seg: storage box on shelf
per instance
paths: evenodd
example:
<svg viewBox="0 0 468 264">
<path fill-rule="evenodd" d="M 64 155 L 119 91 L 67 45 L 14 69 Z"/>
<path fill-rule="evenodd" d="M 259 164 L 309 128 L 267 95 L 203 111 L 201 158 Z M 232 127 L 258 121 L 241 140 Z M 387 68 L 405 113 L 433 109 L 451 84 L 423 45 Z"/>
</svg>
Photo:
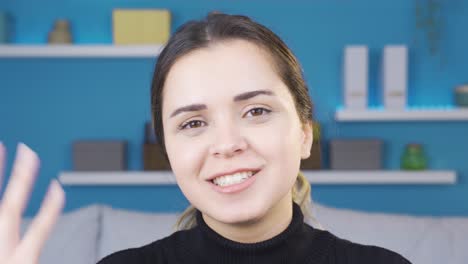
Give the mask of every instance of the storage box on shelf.
<svg viewBox="0 0 468 264">
<path fill-rule="evenodd" d="M 135 8 L 125 9 L 118 8 L 113 10 L 112 21 L 113 42 L 117 44 L 166 44 L 170 37 L 171 25 L 171 14 L 169 10 L 161 9 L 133 9 Z"/>
</svg>

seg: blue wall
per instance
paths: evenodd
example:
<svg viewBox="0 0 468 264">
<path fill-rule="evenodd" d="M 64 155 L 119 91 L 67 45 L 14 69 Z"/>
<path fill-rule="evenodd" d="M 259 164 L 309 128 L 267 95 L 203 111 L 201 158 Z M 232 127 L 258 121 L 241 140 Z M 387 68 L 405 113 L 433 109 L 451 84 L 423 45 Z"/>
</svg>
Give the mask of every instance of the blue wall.
<svg viewBox="0 0 468 264">
<path fill-rule="evenodd" d="M 353 0 L 277 1 L 219 1 L 187 1 L 111 0 L 103 1 L 81 0 L 0 0 L 0 9 L 9 11 L 16 19 L 14 43 L 42 43 L 55 18 L 64 17 L 71 19 L 75 38 L 77 43 L 111 43 L 111 9 L 118 7 L 138 7 L 169 8 L 173 14 L 173 29 L 190 19 L 199 18 L 211 10 L 246 14 L 268 26 L 281 36 L 294 51 L 302 63 L 316 108 L 316 118 L 322 123 L 324 138 L 380 138 L 386 141 L 385 168 L 396 169 L 399 165 L 399 156 L 405 143 L 416 141 L 423 143 L 431 160 L 430 165 L 432 169 L 455 169 L 459 176 L 459 184 L 447 186 L 313 186 L 313 196 L 315 200 L 328 205 L 374 211 L 440 215 L 468 215 L 468 164 L 466 160 L 468 145 L 468 126 L 467 122 L 379 123 L 338 123 L 333 120 L 334 110 L 342 102 L 341 81 L 341 57 L 343 46 L 349 44 L 366 44 L 371 50 L 371 75 L 372 103 L 377 104 L 375 91 L 378 87 L 378 66 L 382 47 L 387 44 L 407 44 L 411 49 L 410 61 L 409 102 L 414 105 L 446 105 L 452 103 L 452 91 L 454 86 L 468 81 L 468 36 L 465 31 L 468 24 L 468 1 L 444 1 L 444 27 L 440 52 L 435 56 L 430 56 L 422 33 L 415 28 L 414 1 L 402 0 L 383 1 Z M 141 170 L 141 149 L 144 122 L 150 119 L 149 88 L 154 59 L 0 59 L 0 138 L 8 148 L 10 169 L 16 143 L 20 141 L 30 145 L 42 157 L 42 169 L 27 212 L 28 216 L 36 212 L 50 179 L 58 176 L 59 171 L 71 169 L 71 142 L 80 139 L 121 139 L 129 141 L 129 169 Z M 67 195 L 66 211 L 92 203 L 105 203 L 120 207 L 157 211 L 174 211 L 183 209 L 188 203 L 176 187 L 66 187 Z"/>
</svg>

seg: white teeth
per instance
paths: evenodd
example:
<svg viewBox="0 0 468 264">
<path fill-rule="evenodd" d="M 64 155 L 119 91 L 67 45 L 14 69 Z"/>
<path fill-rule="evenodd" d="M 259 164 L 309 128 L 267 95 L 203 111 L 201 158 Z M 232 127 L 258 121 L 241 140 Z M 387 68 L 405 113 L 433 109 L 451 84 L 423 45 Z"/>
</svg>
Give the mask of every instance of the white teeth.
<svg viewBox="0 0 468 264">
<path fill-rule="evenodd" d="M 238 184 L 244 181 L 249 178 L 253 175 L 253 172 L 251 171 L 247 171 L 249 172 L 242 172 L 236 173 L 232 175 L 227 175 L 215 178 L 213 181 L 216 185 L 221 186 L 227 186 L 235 184 Z"/>
</svg>

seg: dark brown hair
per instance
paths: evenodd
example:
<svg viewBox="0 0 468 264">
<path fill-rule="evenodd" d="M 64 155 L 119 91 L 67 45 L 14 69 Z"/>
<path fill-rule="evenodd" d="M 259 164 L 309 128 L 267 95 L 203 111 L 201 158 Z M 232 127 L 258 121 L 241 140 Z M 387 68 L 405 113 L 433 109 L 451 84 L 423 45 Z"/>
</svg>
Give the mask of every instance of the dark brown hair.
<svg viewBox="0 0 468 264">
<path fill-rule="evenodd" d="M 207 47 L 215 43 L 232 40 L 244 40 L 256 44 L 270 55 L 277 74 L 288 88 L 293 98 L 298 115 L 303 124 L 312 125 L 313 117 L 313 107 L 303 75 L 302 69 L 296 57 L 283 41 L 274 33 L 266 27 L 245 16 L 237 15 L 231 15 L 214 12 L 202 20 L 186 22 L 172 36 L 158 58 L 154 72 L 151 93 L 152 119 L 157 139 L 168 159 L 165 146 L 162 116 L 163 100 L 162 96 L 166 78 L 171 68 L 179 58 L 193 51 Z M 310 184 L 300 172 L 293 192 L 294 200 L 304 207 L 310 199 Z M 183 220 L 188 217 L 182 217 L 178 226 L 187 227 L 192 226 L 193 217 Z M 189 208 L 183 216 L 192 215 L 194 208 Z M 187 220 L 186 224 L 181 223 Z"/>
</svg>

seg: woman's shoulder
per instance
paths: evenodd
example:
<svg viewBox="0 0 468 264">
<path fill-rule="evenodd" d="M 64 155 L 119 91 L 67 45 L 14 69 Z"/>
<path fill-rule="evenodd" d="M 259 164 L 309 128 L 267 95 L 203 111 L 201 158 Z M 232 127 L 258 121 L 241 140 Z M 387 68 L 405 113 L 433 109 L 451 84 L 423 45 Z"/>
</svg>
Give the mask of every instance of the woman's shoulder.
<svg viewBox="0 0 468 264">
<path fill-rule="evenodd" d="M 368 263 L 391 264 L 411 264 L 411 262 L 398 253 L 388 249 L 382 247 L 371 245 L 366 245 L 357 243 L 344 239 L 335 236 L 336 240 L 334 254 L 336 259 L 336 263 L 358 263 L 363 264 Z"/>
<path fill-rule="evenodd" d="M 142 264 L 167 263 L 167 259 L 168 251 L 166 250 L 173 248 L 175 242 L 182 237 L 186 236 L 190 230 L 186 230 L 182 231 L 178 231 L 168 236 L 145 245 L 138 247 L 121 250 L 113 253 L 107 256 L 100 260 L 97 264 L 120 264 L 137 263 Z"/>
</svg>

